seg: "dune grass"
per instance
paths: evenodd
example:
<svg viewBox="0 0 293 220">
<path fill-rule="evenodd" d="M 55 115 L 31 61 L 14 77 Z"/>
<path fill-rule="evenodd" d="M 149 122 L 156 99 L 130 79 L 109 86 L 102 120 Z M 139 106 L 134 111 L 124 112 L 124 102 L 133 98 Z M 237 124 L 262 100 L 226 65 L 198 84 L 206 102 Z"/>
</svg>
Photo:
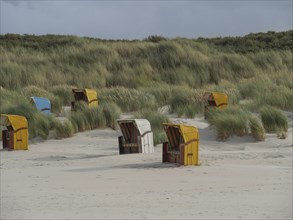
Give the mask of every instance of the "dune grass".
<svg viewBox="0 0 293 220">
<path fill-rule="evenodd" d="M 216 128 L 217 134 L 217 138 L 220 140 L 225 140 L 234 135 L 241 136 L 248 134 L 249 129 L 248 125 L 248 121 L 249 113 L 243 109 L 238 107 L 227 107 L 229 108 L 221 109 L 212 109 L 207 113 L 208 115 L 208 120 L 211 125 Z"/>
<path fill-rule="evenodd" d="M 50 92 L 60 99 L 61 103 L 66 106 L 70 106 L 72 100 L 73 102 L 74 98 L 72 91 L 73 87 L 68 85 L 56 85 L 58 86 L 54 86 L 48 90 L 50 91 Z"/>
<path fill-rule="evenodd" d="M 59 139 L 65 138 L 72 137 L 74 133 L 74 128 L 72 122 L 68 120 L 62 121 L 55 119 L 54 119 L 53 123 L 53 127 L 56 131 L 56 137 Z"/>
<path fill-rule="evenodd" d="M 152 110 L 157 109 L 158 105 L 155 98 L 152 94 L 148 93 L 144 93 L 144 92 L 136 89 L 132 89 L 121 87 L 112 87 L 114 88 L 104 89 L 98 91 L 98 96 L 102 103 L 103 102 L 110 102 L 115 103 L 124 111 L 132 112 L 135 111 L 142 109 L 148 109 Z"/>
<path fill-rule="evenodd" d="M 216 127 L 217 135 L 218 140 L 225 140 L 234 135 L 238 136 L 242 136 L 250 134 L 258 141 L 262 141 L 265 139 L 264 130 L 260 120 L 250 115 L 248 111 L 243 108 L 239 107 L 229 107 L 225 109 L 213 109 L 207 114 L 209 115 L 208 120 L 212 126 Z"/>
<path fill-rule="evenodd" d="M 286 47 L 277 49 L 268 47 L 267 51 L 256 51 L 252 53 L 237 53 L 212 46 L 203 41 L 191 39 L 166 39 L 155 42 L 147 40 L 143 41 L 109 41 L 69 36 L 55 36 L 51 35 L 39 36 L 3 35 L 0 42 L 1 48 L 1 59 L 0 86 L 13 90 L 20 90 L 25 87 L 33 85 L 48 91 L 55 86 L 65 85 L 90 88 L 121 87 L 133 88 L 150 87 L 155 84 L 160 85 L 178 85 L 193 88 L 202 87 L 209 84 L 218 84 L 223 80 L 237 82 L 242 79 L 248 79 L 262 72 L 269 73 L 289 71 L 292 66 L 292 50 Z M 278 41 L 287 41 L 291 38 L 275 39 Z M 291 32 L 283 32 L 289 36 Z"/>
<path fill-rule="evenodd" d="M 118 127 L 117 123 L 117 119 L 119 119 L 121 114 L 121 110 L 115 103 L 111 103 L 107 102 L 106 103 L 102 103 L 99 108 L 101 108 L 105 119 L 106 121 L 106 126 L 111 128 L 113 129 L 117 129 Z"/>
<path fill-rule="evenodd" d="M 115 120 L 121 112 L 134 112 L 138 111 L 155 112 L 163 106 L 169 109 L 178 116 L 192 118 L 197 114 L 202 114 L 204 110 L 202 96 L 205 91 L 214 91 L 225 92 L 229 98 L 229 105 L 238 105 L 241 99 L 247 100 L 246 104 L 241 104 L 248 110 L 256 112 L 263 106 L 269 105 L 284 110 L 292 110 L 293 106 L 292 73 L 292 31 L 287 32 L 251 34 L 242 38 L 190 39 L 179 38 L 169 39 L 162 37 L 154 36 L 141 41 L 127 41 L 123 40 L 111 41 L 70 36 L 61 36 L 47 35 L 43 36 L 19 35 L 0 35 L 1 66 L 0 71 L 0 111 L 19 113 L 28 117 L 30 122 L 31 136 L 39 135 L 46 139 L 48 132 L 48 120 L 52 130 L 52 120 L 39 115 L 29 107 L 29 97 L 36 96 L 49 98 L 52 104 L 52 112 L 59 114 L 62 106 L 69 105 L 73 99 L 71 88 L 76 87 L 97 89 L 99 102 L 101 108 L 88 110 L 85 105 L 77 112 L 72 114 L 70 119 L 74 132 L 101 127 L 115 127 Z M 236 133 L 243 134 L 248 133 L 250 125 L 257 130 L 260 125 L 253 119 L 248 119 L 243 112 L 244 107 L 234 112 L 226 112 L 215 118 L 213 123 L 219 127 L 219 136 L 224 139 Z M 230 123 L 236 131 L 221 132 L 220 127 L 229 127 Z M 286 125 L 283 121 L 279 133 L 286 132 Z M 268 39 L 275 39 L 271 43 L 261 41 L 266 35 Z M 34 122 L 39 124 L 41 132 L 37 133 Z M 263 119 L 263 125 L 267 130 L 270 125 L 266 124 Z M 243 46 L 251 41 L 251 45 Z"/>
<path fill-rule="evenodd" d="M 121 111 L 119 107 L 115 104 L 113 103 L 100 103 L 98 107 L 87 107 L 85 106 L 74 112 L 73 111 L 69 118 L 73 126 L 75 132 L 89 130 L 99 128 L 109 127 L 113 129 L 117 128 L 116 120 L 120 117 Z"/>
<path fill-rule="evenodd" d="M 286 46 L 278 48 L 267 45 L 265 50 L 252 53 L 234 52 L 234 50 L 225 50 L 221 47 L 216 47 L 212 44 L 219 39 L 186 39 L 180 38 L 172 39 L 153 37 L 140 41 L 110 41 L 69 36 L 61 36 L 47 35 L 43 36 L 17 35 L 0 35 L 1 55 L 0 86 L 8 90 L 14 90 L 27 96 L 42 96 L 51 99 L 53 112 L 59 113 L 62 105 L 69 105 L 73 98 L 70 90 L 74 87 L 98 89 L 100 101 L 115 102 L 124 111 L 136 111 L 143 109 L 155 110 L 164 105 L 171 105 L 173 111 L 191 118 L 195 113 L 202 113 L 199 102 L 193 98 L 203 90 L 224 92 L 228 94 L 230 104 L 237 104 L 240 98 L 250 98 L 259 105 L 268 104 L 283 109 L 292 109 L 292 84 L 290 84 L 292 76 L 292 51 Z M 264 47 L 263 42 L 258 42 L 253 34 L 240 39 L 228 38 L 226 43 L 242 43 L 251 38 L 255 44 Z M 272 39 L 276 36 L 291 36 L 289 32 L 260 34 L 261 38 L 266 35 Z M 274 38 L 281 45 L 288 45 L 289 38 Z"/>
<path fill-rule="evenodd" d="M 88 122 L 84 112 L 80 111 L 78 111 L 73 113 L 72 113 L 69 118 L 73 125 L 75 133 L 76 132 L 81 132 L 86 130 L 90 130 L 90 122 Z"/>
<path fill-rule="evenodd" d="M 261 106 L 268 105 L 285 110 L 293 110 L 293 101 L 292 103 L 293 95 L 292 72 L 288 71 L 282 71 L 284 72 L 273 73 L 269 75 L 264 75 L 260 74 L 248 80 L 245 80 L 238 84 L 238 88 L 242 99 L 252 99 L 257 106 Z"/>
<path fill-rule="evenodd" d="M 9 90 L 2 87 L 0 87 L 0 110 L 4 109 L 10 106 L 12 106 L 16 104 L 24 103 L 28 103 L 28 99 L 21 93 L 16 91 Z"/>
<path fill-rule="evenodd" d="M 261 121 L 258 118 L 251 116 L 249 118 L 249 125 L 251 133 L 251 134 L 254 138 L 255 140 L 260 141 L 264 141 L 265 139 L 265 130 L 263 126 Z"/>
<path fill-rule="evenodd" d="M 195 115 L 203 112 L 203 108 L 204 108 L 202 103 L 197 103 L 199 104 L 187 104 L 179 105 L 175 107 L 174 112 L 176 112 L 178 117 L 193 118 L 195 117 Z"/>
<path fill-rule="evenodd" d="M 280 138 L 286 138 L 287 135 L 286 134 L 288 130 L 288 122 L 286 116 L 278 109 L 274 107 L 268 106 L 264 106 L 266 107 L 261 108 L 260 113 L 261 119 L 265 129 L 267 132 L 276 133 L 277 133 Z"/>
<path fill-rule="evenodd" d="M 193 89 L 186 87 L 178 86 L 171 89 L 171 93 L 172 97 L 170 99 L 169 104 L 173 113 L 177 113 L 178 117 L 182 117 L 182 116 L 190 118 L 192 118 L 197 114 L 202 114 L 204 109 L 204 102 L 203 98 L 204 90 L 202 89 Z"/>
<path fill-rule="evenodd" d="M 241 136 L 246 135 L 250 135 L 257 141 L 265 141 L 265 131 L 270 132 L 276 132 L 280 138 L 286 138 L 286 134 L 288 126 L 287 120 L 280 110 L 269 106 L 261 108 L 259 117 L 255 116 L 258 114 L 253 114 L 246 108 L 242 106 L 230 106 L 225 109 L 211 109 L 208 113 L 208 120 L 211 125 L 216 129 L 217 133 L 217 138 L 220 140 L 225 140 L 234 135 Z"/>
</svg>

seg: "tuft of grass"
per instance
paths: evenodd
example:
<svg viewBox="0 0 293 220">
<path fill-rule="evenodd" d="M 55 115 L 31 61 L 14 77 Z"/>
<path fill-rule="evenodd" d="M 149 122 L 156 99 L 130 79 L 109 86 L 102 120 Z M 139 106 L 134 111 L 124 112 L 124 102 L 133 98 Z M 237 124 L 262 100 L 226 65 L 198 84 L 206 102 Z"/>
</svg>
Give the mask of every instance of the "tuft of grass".
<svg viewBox="0 0 293 220">
<path fill-rule="evenodd" d="M 117 119 L 119 119 L 121 114 L 121 111 L 119 107 L 114 103 L 103 103 L 102 105 L 101 103 L 100 109 L 101 107 L 106 121 L 106 126 L 107 126 L 113 129 L 117 129 Z"/>
<path fill-rule="evenodd" d="M 74 133 L 74 128 L 72 122 L 68 120 L 64 120 L 63 122 L 59 120 L 55 119 L 54 118 L 53 125 L 54 123 L 54 128 L 56 131 L 57 138 L 61 138 L 59 139 L 65 138 L 72 137 Z"/>
<path fill-rule="evenodd" d="M 266 106 L 260 109 L 260 114 L 262 122 L 266 131 L 269 132 L 273 132 L 280 133 L 281 138 L 286 136 L 281 134 L 288 131 L 288 122 L 286 116 L 278 109 L 274 107 L 270 106 Z"/>
<path fill-rule="evenodd" d="M 90 108 L 86 105 L 81 108 L 78 110 L 72 113 L 69 119 L 72 123 L 75 131 L 82 131 L 99 128 L 108 127 L 115 129 L 117 128 L 116 120 L 120 117 L 121 111 L 119 107 L 114 103 L 107 103 L 103 102 L 96 108 Z"/>
<path fill-rule="evenodd" d="M 34 115 L 34 122 L 33 122 L 35 127 L 34 130 L 35 136 L 38 136 L 42 138 L 43 139 L 47 139 L 48 135 L 49 135 L 50 127 L 50 119 L 48 119 L 48 117 L 40 113 L 38 113 Z"/>
<path fill-rule="evenodd" d="M 167 105 L 169 104 L 172 97 L 172 87 L 168 85 L 160 84 L 153 84 L 151 87 L 143 88 L 142 89 L 143 92 L 146 93 L 152 94 L 155 98 L 159 106 Z"/>
<path fill-rule="evenodd" d="M 293 97 L 292 86 L 290 87 L 291 78 L 290 73 L 285 74 L 281 73 L 272 73 L 272 76 L 264 75 L 260 74 L 253 78 L 245 81 L 241 82 L 238 87 L 242 98 L 248 99 L 252 99 L 256 106 L 261 106 L 268 105 L 276 107 L 285 110 L 291 110 L 293 107 L 292 101 Z"/>
<path fill-rule="evenodd" d="M 177 87 L 173 89 L 172 90 L 172 98 L 170 99 L 170 103 L 171 111 L 176 112 L 179 117 L 184 116 L 189 117 L 187 118 L 192 118 L 198 113 L 203 113 L 204 105 L 204 103 L 202 97 L 204 92 L 201 90 L 197 90 L 191 89 L 184 87 Z"/>
<path fill-rule="evenodd" d="M 72 123 L 75 131 L 76 131 L 75 129 L 77 128 L 77 131 L 81 132 L 87 130 L 91 129 L 90 128 L 90 125 L 85 115 L 82 111 L 76 111 L 78 112 L 73 112 L 69 118 L 69 119 Z"/>
<path fill-rule="evenodd" d="M 276 85 L 268 87 L 269 89 L 263 93 L 257 93 L 259 94 L 255 97 L 255 101 L 259 106 L 268 105 L 272 106 L 285 110 L 292 110 L 293 108 L 293 101 L 292 103 L 293 98 L 293 94 L 292 89 L 282 86 L 274 86 Z"/>
<path fill-rule="evenodd" d="M 185 117 L 190 118 L 194 118 L 197 113 L 201 113 L 203 108 L 203 107 L 202 103 L 197 103 L 199 104 L 187 104 L 180 106 L 175 107 L 175 110 L 179 118 L 180 117 L 185 116 Z"/>
<path fill-rule="evenodd" d="M 251 117 L 253 116 L 249 117 L 249 125 L 252 136 L 256 139 L 254 140 L 260 141 L 264 141 L 265 137 L 265 130 L 260 120 L 255 117 Z"/>
<path fill-rule="evenodd" d="M 86 111 L 84 110 L 88 109 L 88 104 L 86 102 L 82 101 L 75 101 L 75 103 L 74 110 L 77 111 Z"/>
<path fill-rule="evenodd" d="M 192 101 L 193 95 L 191 90 L 187 88 L 177 88 L 173 90 L 172 91 L 172 97 L 170 101 L 171 110 L 174 112 L 176 112 L 177 108 L 181 108 L 181 106 L 184 106 L 189 104 L 193 102 Z"/>
<path fill-rule="evenodd" d="M 211 125 L 216 128 L 217 134 L 217 138 L 220 140 L 225 140 L 234 135 L 241 136 L 248 134 L 248 121 L 249 113 L 243 109 L 238 107 L 228 107 L 224 109 L 211 109 L 208 113 L 208 120 Z"/>
<path fill-rule="evenodd" d="M 55 85 L 57 86 L 53 86 L 50 90 L 50 92 L 59 98 L 62 104 L 66 106 L 70 106 L 71 105 L 71 101 L 74 100 L 74 95 L 73 97 L 72 89 L 73 87 L 69 85 Z"/>
<path fill-rule="evenodd" d="M 135 89 L 131 89 L 120 87 L 112 87 L 114 88 L 104 89 L 99 91 L 99 95 L 101 102 L 111 102 L 115 103 L 124 111 L 136 111 L 142 109 L 148 109 L 152 110 L 157 109 L 158 105 L 155 98 L 152 94 L 148 93 L 143 93 L 145 92 Z"/>
<path fill-rule="evenodd" d="M 0 110 L 2 113 L 2 109 L 6 109 L 7 107 L 23 103 L 28 103 L 28 101 L 25 96 L 21 93 L 16 91 L 6 89 L 2 87 L 0 87 Z"/>
</svg>

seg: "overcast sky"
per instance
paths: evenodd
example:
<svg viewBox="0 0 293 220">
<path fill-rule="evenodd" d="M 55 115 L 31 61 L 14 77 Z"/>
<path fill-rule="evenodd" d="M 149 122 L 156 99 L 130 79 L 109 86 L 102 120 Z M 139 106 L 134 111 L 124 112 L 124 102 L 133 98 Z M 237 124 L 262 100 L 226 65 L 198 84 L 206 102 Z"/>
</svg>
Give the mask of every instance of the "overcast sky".
<svg viewBox="0 0 293 220">
<path fill-rule="evenodd" d="M 242 36 L 253 32 L 282 31 L 292 29 L 292 0 L 264 1 L 255 1 L 251 0 L 241 1 L 160 1 L 153 0 L 149 1 L 111 1 L 79 0 L 71 1 L 49 0 L 45 1 L 39 0 L 29 1 L 23 0 L 19 1 L 5 0 L 1 0 L 1 34 L 11 33 L 43 35 L 44 34 L 55 34 L 74 35 L 108 39 L 142 39 L 152 35 L 160 35 L 171 38 L 176 37 L 196 38 L 201 37 L 234 36 Z"/>
</svg>

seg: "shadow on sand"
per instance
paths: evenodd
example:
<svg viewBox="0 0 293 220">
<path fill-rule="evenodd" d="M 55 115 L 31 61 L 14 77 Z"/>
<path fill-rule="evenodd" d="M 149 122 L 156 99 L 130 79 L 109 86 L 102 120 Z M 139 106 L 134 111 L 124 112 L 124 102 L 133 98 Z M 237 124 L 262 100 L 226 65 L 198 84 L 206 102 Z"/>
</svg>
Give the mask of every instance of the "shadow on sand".
<svg viewBox="0 0 293 220">
<path fill-rule="evenodd" d="M 46 157 L 42 157 L 30 159 L 27 160 L 29 160 L 43 162 L 52 162 L 57 161 L 74 160 L 88 159 L 97 158 L 111 156 L 118 155 L 116 154 L 113 154 L 109 155 L 82 155 L 71 157 L 73 156 L 67 157 L 69 156 L 64 156 L 54 155 Z"/>
<path fill-rule="evenodd" d="M 72 172 L 89 172 L 106 170 L 115 169 L 160 169 L 173 168 L 180 167 L 180 165 L 179 164 L 167 163 L 158 162 L 155 162 L 151 163 L 139 163 L 123 164 L 105 167 L 93 167 L 87 168 L 73 169 L 67 170 L 65 171 Z"/>
</svg>

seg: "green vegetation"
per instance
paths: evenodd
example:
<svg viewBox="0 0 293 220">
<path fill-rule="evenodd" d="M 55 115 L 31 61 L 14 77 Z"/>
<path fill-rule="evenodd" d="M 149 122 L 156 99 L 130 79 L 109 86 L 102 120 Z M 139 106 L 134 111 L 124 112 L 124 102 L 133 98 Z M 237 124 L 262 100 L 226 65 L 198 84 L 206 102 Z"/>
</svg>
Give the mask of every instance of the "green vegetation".
<svg viewBox="0 0 293 220">
<path fill-rule="evenodd" d="M 112 129 L 116 129 L 117 127 L 117 119 L 119 119 L 121 114 L 121 109 L 114 103 L 104 103 L 99 106 L 99 109 L 102 109 L 103 114 L 106 121 L 106 126 L 112 128 Z"/>
<path fill-rule="evenodd" d="M 252 136 L 256 139 L 255 140 L 259 141 L 263 141 L 265 138 L 265 131 L 261 121 L 257 118 L 252 116 L 249 119 L 249 125 L 251 132 Z"/>
<path fill-rule="evenodd" d="M 177 113 L 179 117 L 184 116 L 191 118 L 193 118 L 194 117 L 196 113 L 203 113 L 204 106 L 203 103 L 203 99 L 202 99 L 204 92 L 203 90 L 199 90 L 191 89 L 184 87 L 175 87 L 175 88 L 170 91 L 172 91 L 171 96 L 172 94 L 172 98 L 170 99 L 170 103 L 171 111 Z"/>
<path fill-rule="evenodd" d="M 262 122 L 266 131 L 269 132 L 276 132 L 280 138 L 286 138 L 286 134 L 288 129 L 288 122 L 286 117 L 280 110 L 270 106 L 266 106 L 266 107 L 261 108 L 260 113 Z"/>
<path fill-rule="evenodd" d="M 268 75 L 272 73 L 281 73 L 292 68 L 292 31 L 285 32 L 262 34 L 271 37 L 275 37 L 278 47 L 273 46 L 260 37 L 249 37 L 254 39 L 250 44 L 257 45 L 262 44 L 266 46 L 256 46 L 255 50 L 251 51 L 244 45 L 242 50 L 247 49 L 244 53 L 240 53 L 236 50 L 222 50 L 229 45 L 225 43 L 220 47 L 213 46 L 216 39 L 197 40 L 179 38 L 173 39 L 134 41 L 110 41 L 69 36 L 60 36 L 46 35 L 42 36 L 22 35 L 0 35 L 1 66 L 0 75 L 1 79 L 0 86 L 8 89 L 21 91 L 24 87 L 33 85 L 48 91 L 53 87 L 63 85 L 78 87 L 98 88 L 113 87 L 137 88 L 170 85 L 178 85 L 196 88 L 211 84 L 219 84 L 223 79 L 236 83 L 243 79 L 252 78 L 258 74 Z M 226 42 L 241 42 L 248 36 L 241 38 L 227 38 Z"/>
<path fill-rule="evenodd" d="M 281 74 L 273 74 L 269 77 L 270 76 L 257 76 L 252 79 L 243 81 L 239 86 L 239 90 L 242 98 L 248 99 L 252 99 L 254 103 L 258 106 L 270 105 L 284 110 L 293 110 L 293 104 L 292 99 L 293 101 L 292 82 L 292 72 L 286 71 Z"/>
<path fill-rule="evenodd" d="M 211 125 L 216 129 L 217 133 L 217 138 L 220 140 L 225 140 L 234 135 L 238 136 L 242 136 L 246 135 L 251 134 L 253 138 L 257 141 L 263 141 L 265 138 L 265 131 L 264 127 L 262 123 L 258 118 L 254 116 L 248 111 L 244 108 L 239 106 L 237 107 L 228 107 L 224 109 L 211 109 L 208 113 L 208 120 Z"/>
<path fill-rule="evenodd" d="M 241 53 L 256 52 L 263 50 L 268 50 L 272 49 L 277 50 L 293 50 L 293 31 L 291 30 L 286 32 L 278 32 L 270 31 L 266 33 L 252 33 L 247 35 L 243 37 L 223 37 L 211 39 L 207 38 L 199 38 L 198 41 L 203 42 L 207 42 L 207 43 L 217 47 L 217 48 Z"/>
<path fill-rule="evenodd" d="M 114 88 L 104 89 L 100 90 L 98 95 L 99 99 L 103 102 L 113 102 L 117 104 L 123 111 L 138 111 L 138 110 L 147 108 L 148 109 L 155 109 L 158 107 L 158 103 L 156 102 L 155 98 L 152 94 L 148 93 L 144 93 L 144 92 L 136 89 L 132 89 L 121 87 L 112 87 Z"/>
<path fill-rule="evenodd" d="M 239 105 L 243 107 L 236 109 L 230 108 L 220 113 L 216 112 L 214 116 L 210 119 L 210 123 L 218 129 L 218 135 L 220 139 L 225 139 L 232 135 L 243 135 L 250 132 L 258 140 L 262 140 L 262 130 L 260 122 L 250 117 L 249 110 L 258 113 L 263 106 L 271 106 L 283 110 L 293 110 L 292 72 L 293 30 L 284 32 L 274 32 L 251 34 L 241 37 L 231 37 L 207 39 L 187 39 L 181 38 L 169 39 L 162 36 L 151 36 L 141 41 L 111 40 L 106 40 L 68 36 L 47 35 L 41 36 L 8 34 L 0 36 L 0 79 L 0 112 L 20 114 L 28 117 L 30 130 L 30 138 L 37 136 L 47 139 L 50 130 L 55 129 L 59 138 L 72 136 L 74 132 L 103 127 L 116 128 L 116 120 L 122 112 L 140 112 L 140 117 L 156 118 L 152 123 L 165 121 L 157 111 L 160 107 L 165 107 L 178 116 L 192 118 L 197 114 L 203 114 L 203 95 L 205 91 L 216 91 L 228 93 L 230 105 Z M 53 115 L 59 115 L 64 105 L 69 106 L 73 98 L 71 90 L 77 87 L 94 89 L 98 92 L 99 108 L 91 110 L 82 104 L 77 104 L 79 110 L 71 114 L 66 122 L 59 123 L 54 121 L 54 116 L 48 118 L 35 110 L 29 102 L 31 96 L 39 96 L 51 99 Z M 285 137 L 284 133 L 287 129 L 283 119 L 273 119 L 278 121 L 278 131 L 280 137 Z M 266 130 L 275 124 L 262 116 L 262 122 Z M 161 130 L 154 133 L 156 143 L 165 138 Z"/>
<path fill-rule="evenodd" d="M 54 128 L 56 130 L 56 134 L 57 138 L 65 138 L 73 136 L 74 132 L 74 128 L 72 123 L 71 122 L 71 121 L 66 120 L 63 122 L 60 121 L 55 119 L 53 123 L 54 123 L 53 129 Z"/>
<path fill-rule="evenodd" d="M 96 108 L 91 108 L 85 107 L 82 109 L 76 111 L 71 114 L 69 119 L 71 122 L 73 126 L 75 132 L 82 131 L 99 128 L 109 127 L 114 129 L 117 128 L 116 120 L 120 117 L 121 111 L 119 107 L 115 104 L 113 103 L 102 103 Z"/>
<path fill-rule="evenodd" d="M 48 90 L 55 96 L 58 97 L 63 105 L 70 106 L 72 100 L 73 102 L 74 98 L 72 91 L 73 86 L 63 85 L 56 85 L 58 86 L 54 86 Z"/>
<path fill-rule="evenodd" d="M 228 107 L 224 109 L 211 109 L 208 113 L 208 120 L 211 125 L 216 128 L 217 134 L 217 138 L 220 140 L 225 140 L 234 135 L 241 136 L 248 134 L 249 130 L 248 124 L 249 114 L 248 112 L 241 108 L 237 107 Z"/>
</svg>

